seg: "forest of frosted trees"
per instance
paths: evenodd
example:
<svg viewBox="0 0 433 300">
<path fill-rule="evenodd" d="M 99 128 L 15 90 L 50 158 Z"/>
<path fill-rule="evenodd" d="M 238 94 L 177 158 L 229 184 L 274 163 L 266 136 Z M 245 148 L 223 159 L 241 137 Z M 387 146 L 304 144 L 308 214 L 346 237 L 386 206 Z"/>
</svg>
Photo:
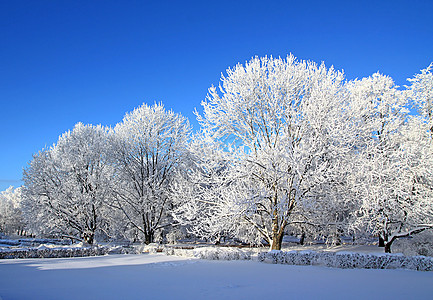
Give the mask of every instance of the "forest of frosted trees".
<svg viewBox="0 0 433 300">
<path fill-rule="evenodd" d="M 17 191 L 7 190 L 0 195 L 0 232 L 19 231 L 38 236 L 70 238 L 89 243 L 118 240 L 148 243 L 167 240 L 170 235 L 181 232 L 188 236 L 212 242 L 235 240 L 254 245 L 267 245 L 271 249 L 281 250 L 284 234 L 323 239 L 336 243 L 341 236 L 376 238 L 388 253 L 394 240 L 433 228 L 433 64 L 408 80 L 408 86 L 398 87 L 390 77 L 376 73 L 367 78 L 346 81 L 343 72 L 307 61 L 301 61 L 290 55 L 285 58 L 257 57 L 227 70 L 218 87 L 212 86 L 202 104 L 202 113 L 195 112 L 201 129 L 194 133 L 187 119 L 157 103 L 151 106 L 145 104 L 126 114 L 123 120 L 112 128 L 79 123 L 71 130 L 61 135 L 56 144 L 35 154 L 23 172 L 24 185 Z"/>
</svg>

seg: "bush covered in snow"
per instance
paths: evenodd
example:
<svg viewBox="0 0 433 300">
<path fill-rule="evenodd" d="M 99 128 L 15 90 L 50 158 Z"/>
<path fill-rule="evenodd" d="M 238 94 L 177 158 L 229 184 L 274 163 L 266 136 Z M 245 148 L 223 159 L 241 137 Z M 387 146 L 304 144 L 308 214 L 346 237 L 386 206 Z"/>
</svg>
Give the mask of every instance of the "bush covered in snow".
<svg viewBox="0 0 433 300">
<path fill-rule="evenodd" d="M 413 236 L 409 238 L 402 239 L 398 239 L 398 240 L 394 242 L 393 247 L 394 252 L 402 253 L 406 255 L 415 256 L 413 255 L 433 256 L 433 231 L 429 230 Z"/>
<path fill-rule="evenodd" d="M 262 262 L 276 264 L 303 265 L 313 265 L 348 269 L 353 268 L 376 269 L 407 269 L 423 271 L 433 271 L 433 258 L 422 256 L 405 256 L 401 254 L 370 254 L 346 252 L 319 252 L 307 250 L 301 251 L 279 251 L 261 252 L 257 249 L 244 249 L 224 247 L 206 247 L 191 249 L 181 249 L 173 247 L 168 247 L 163 250 L 168 255 L 172 255 L 195 258 L 213 260 L 257 260 Z"/>
<path fill-rule="evenodd" d="M 4 238 L 6 239 L 0 239 L 0 248 L 2 246 L 1 245 L 12 246 L 23 246 L 27 247 L 32 246 L 38 246 L 46 244 L 53 245 L 70 245 L 72 244 L 70 240 L 56 239 L 31 238 L 19 239 L 10 239 Z"/>
<path fill-rule="evenodd" d="M 192 257 L 201 259 L 216 260 L 250 260 L 254 254 L 258 254 L 252 250 L 246 250 L 237 248 L 225 247 L 203 247 L 192 249 L 181 249 L 173 247 L 171 248 L 166 248 L 164 252 L 168 255 L 173 255 L 187 257 Z"/>
<path fill-rule="evenodd" d="M 109 247 L 60 247 L 52 248 L 44 246 L 40 246 L 33 248 L 20 248 L 0 249 L 0 259 L 6 259 L 29 258 L 54 258 L 75 257 L 94 256 L 107 254 L 109 251 Z"/>
<path fill-rule="evenodd" d="M 433 258 L 421 256 L 406 256 L 399 254 L 370 254 L 343 252 L 339 252 L 335 253 L 331 252 L 299 251 L 291 251 L 287 252 L 281 251 L 260 252 L 257 260 L 269 263 L 273 263 L 295 265 L 317 265 L 338 268 L 355 268 L 378 269 L 407 269 L 425 271 L 433 271 Z"/>
</svg>

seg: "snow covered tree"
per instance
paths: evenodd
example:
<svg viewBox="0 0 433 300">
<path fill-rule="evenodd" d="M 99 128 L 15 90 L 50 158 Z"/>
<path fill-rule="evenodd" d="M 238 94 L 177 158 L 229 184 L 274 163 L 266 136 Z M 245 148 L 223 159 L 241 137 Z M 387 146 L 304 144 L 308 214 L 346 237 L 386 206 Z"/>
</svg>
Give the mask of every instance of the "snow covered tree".
<svg viewBox="0 0 433 300">
<path fill-rule="evenodd" d="M 430 126 L 429 130 L 433 133 L 433 75 L 432 71 L 433 67 L 433 62 L 425 69 L 421 70 L 421 72 L 408 80 L 411 84 L 408 88 L 410 97 L 415 103 L 416 107 L 419 111 L 420 115 Z"/>
<path fill-rule="evenodd" d="M 189 145 L 190 163 L 187 167 L 187 172 L 180 172 L 176 173 L 176 180 L 174 181 L 172 198 L 175 203 L 175 208 L 173 216 L 178 223 L 186 227 L 189 233 L 196 237 L 202 238 L 208 241 L 219 242 L 221 238 L 226 239 L 237 238 L 241 237 L 241 225 L 238 217 L 232 209 L 231 200 L 226 198 L 230 190 L 235 192 L 237 180 L 233 176 L 229 154 L 217 147 L 217 142 L 202 134 L 196 134 Z M 257 237 L 256 233 L 248 236 L 245 240 L 249 242 L 254 242 Z M 233 200 L 238 197 L 232 197 Z"/>
<path fill-rule="evenodd" d="M 358 112 L 360 150 L 354 158 L 356 162 L 353 171 L 350 175 L 354 198 L 360 200 L 360 208 L 355 215 L 355 226 L 362 230 L 366 230 L 379 237 L 379 246 L 385 246 L 385 252 L 391 252 L 391 245 L 397 238 L 411 235 L 422 231 L 430 227 L 433 215 L 431 193 L 432 144 L 429 138 L 429 120 L 416 117 L 409 117 L 407 108 L 411 94 L 410 90 L 402 91 L 398 90 L 391 78 L 375 73 L 372 77 L 351 83 L 352 109 Z M 421 89 L 416 88 L 418 97 Z"/>
<path fill-rule="evenodd" d="M 347 96 L 344 87 L 343 74 L 325 66 L 298 60 L 290 54 L 286 59 L 267 57 L 253 59 L 246 63 L 227 70 L 227 76 L 222 76 L 219 91 L 214 87 L 210 88 L 207 100 L 202 102 L 204 114 L 198 117 L 203 129 L 223 150 L 228 157 L 228 164 L 219 171 L 215 171 L 212 176 L 224 180 L 224 184 L 216 184 L 216 194 L 203 193 L 199 202 L 206 203 L 211 216 L 217 210 L 221 216 L 227 216 L 220 219 L 228 228 L 233 224 L 242 224 L 243 229 L 259 235 L 269 244 L 271 249 L 280 249 L 285 228 L 292 222 L 307 222 L 304 212 L 315 212 L 315 217 L 335 208 L 337 203 L 344 200 L 340 197 L 339 187 L 346 171 L 344 161 L 346 154 L 351 152 L 353 140 L 351 125 L 346 119 L 350 117 L 345 111 Z M 212 167 L 204 167 L 208 172 Z"/>
<path fill-rule="evenodd" d="M 175 172 L 181 168 L 187 156 L 187 150 L 190 126 L 186 118 L 171 111 L 167 111 L 161 103 L 150 106 L 144 104 L 130 113 L 126 114 L 122 122 L 115 126 L 112 144 L 112 162 L 116 168 L 115 187 L 115 197 L 116 201 L 113 205 L 123 212 L 129 224 L 143 236 L 146 244 L 154 242 L 156 231 L 170 225 L 170 211 L 173 205 L 170 196 Z"/>
<path fill-rule="evenodd" d="M 11 186 L 4 191 L 0 192 L 0 232 L 7 234 L 22 234 L 25 226 L 24 220 L 22 216 L 21 205 L 21 187 L 15 188 Z"/>
<path fill-rule="evenodd" d="M 29 224 L 33 230 L 39 233 L 75 238 L 90 244 L 94 242 L 96 232 L 104 230 L 106 223 L 106 214 L 109 214 L 104 203 L 111 198 L 111 168 L 106 162 L 106 150 L 108 146 L 108 130 L 100 126 L 84 125 L 78 122 L 73 130 L 65 133 L 59 138 L 58 142 L 49 149 L 44 150 L 35 155 L 24 172 L 24 183 L 23 204 Z"/>
</svg>

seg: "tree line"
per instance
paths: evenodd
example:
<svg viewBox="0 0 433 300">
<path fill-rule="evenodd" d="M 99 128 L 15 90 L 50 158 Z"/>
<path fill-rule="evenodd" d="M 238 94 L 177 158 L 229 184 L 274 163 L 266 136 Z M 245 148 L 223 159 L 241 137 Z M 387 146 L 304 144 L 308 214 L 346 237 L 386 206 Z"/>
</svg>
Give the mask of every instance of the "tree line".
<svg viewBox="0 0 433 300">
<path fill-rule="evenodd" d="M 362 79 L 346 80 L 342 72 L 289 55 L 285 58 L 257 57 L 227 70 L 218 87 L 212 86 L 202 104 L 203 113 L 196 113 L 201 130 L 193 134 L 187 118 L 164 108 L 163 104 L 143 105 L 126 114 L 123 120 L 113 128 L 79 124 L 60 137 L 56 144 L 35 154 L 24 172 L 21 207 L 29 230 L 33 233 L 80 239 L 90 244 L 96 240 L 123 239 L 152 243 L 161 235 L 180 227 L 193 236 L 218 242 L 222 239 L 235 239 L 252 244 L 266 244 L 272 249 L 281 249 L 284 234 L 292 233 L 338 240 L 341 235 L 377 237 L 387 252 L 391 252 L 391 245 L 398 238 L 412 235 L 433 227 L 432 175 L 433 167 L 432 137 L 433 131 L 433 64 L 410 79 L 408 87 L 398 87 L 390 77 L 377 73 Z"/>
</svg>

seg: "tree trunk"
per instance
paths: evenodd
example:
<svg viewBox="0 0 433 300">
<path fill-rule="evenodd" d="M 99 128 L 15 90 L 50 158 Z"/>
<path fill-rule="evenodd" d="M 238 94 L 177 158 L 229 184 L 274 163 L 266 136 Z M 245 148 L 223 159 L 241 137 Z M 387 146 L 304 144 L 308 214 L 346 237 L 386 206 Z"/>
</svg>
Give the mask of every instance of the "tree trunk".
<svg viewBox="0 0 433 300">
<path fill-rule="evenodd" d="M 338 233 L 334 234 L 334 235 L 332 239 L 332 244 L 336 246 L 340 246 L 342 244 L 341 239 Z"/>
<path fill-rule="evenodd" d="M 302 233 L 299 243 L 300 245 L 304 245 L 305 235 L 305 233 Z"/>
<path fill-rule="evenodd" d="M 94 232 L 83 233 L 83 238 L 84 242 L 90 245 L 92 245 L 94 242 Z"/>
<path fill-rule="evenodd" d="M 386 243 L 384 247 L 385 253 L 391 253 L 391 243 Z"/>
<path fill-rule="evenodd" d="M 145 244 L 149 244 L 154 242 L 154 232 L 152 231 L 146 231 L 144 234 L 145 240 Z"/>
<path fill-rule="evenodd" d="M 391 246 L 392 244 L 397 238 L 394 236 L 391 240 L 386 242 L 384 248 L 385 246 L 385 253 L 391 253 Z"/>
<path fill-rule="evenodd" d="M 379 240 L 378 247 L 385 247 L 385 241 L 383 237 L 379 235 Z"/>
<path fill-rule="evenodd" d="M 275 234 L 277 235 L 273 235 L 273 238 L 271 242 L 271 250 L 281 250 L 283 235 L 284 234 Z"/>
<path fill-rule="evenodd" d="M 278 220 L 278 218 L 274 218 L 272 221 L 272 238 L 270 250 L 281 250 L 283 236 L 284 234 L 284 227 L 279 227 Z"/>
</svg>

